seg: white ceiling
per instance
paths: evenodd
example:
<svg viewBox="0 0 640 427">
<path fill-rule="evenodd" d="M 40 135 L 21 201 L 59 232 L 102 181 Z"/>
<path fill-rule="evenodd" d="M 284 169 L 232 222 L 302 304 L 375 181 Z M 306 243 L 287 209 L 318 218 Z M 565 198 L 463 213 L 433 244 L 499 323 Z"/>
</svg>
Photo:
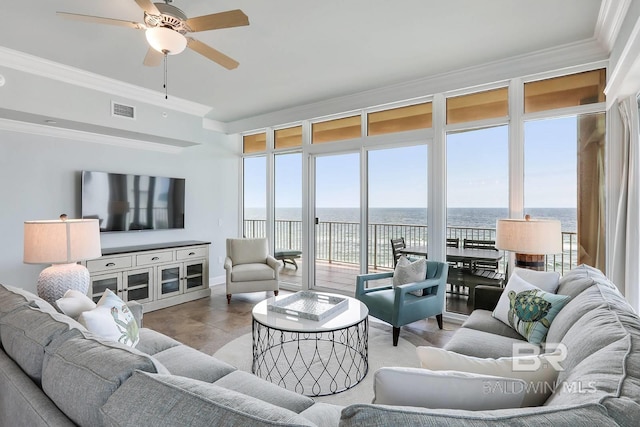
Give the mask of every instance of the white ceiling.
<svg viewBox="0 0 640 427">
<path fill-rule="evenodd" d="M 602 0 L 270 0 L 175 0 L 172 4 L 191 17 L 240 8 L 248 15 L 251 26 L 194 33 L 195 37 L 241 62 L 237 69 L 229 71 L 188 49 L 168 60 L 168 91 L 171 96 L 210 106 L 209 118 L 226 122 L 451 71 L 596 38 L 598 26 Z M 163 93 L 163 69 L 142 66 L 142 62 L 148 46 L 143 32 L 127 28 L 73 21 L 57 17 L 56 10 L 142 22 L 143 13 L 133 0 L 3 0 L 0 6 L 0 46 Z"/>
</svg>

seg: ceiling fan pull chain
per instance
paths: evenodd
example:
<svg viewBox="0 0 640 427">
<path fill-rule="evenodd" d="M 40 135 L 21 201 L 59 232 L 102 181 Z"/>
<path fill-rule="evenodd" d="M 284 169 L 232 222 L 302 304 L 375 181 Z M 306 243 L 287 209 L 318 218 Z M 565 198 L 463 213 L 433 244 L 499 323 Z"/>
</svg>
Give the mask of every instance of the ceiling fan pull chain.
<svg viewBox="0 0 640 427">
<path fill-rule="evenodd" d="M 165 99 L 168 99 L 167 82 L 167 53 L 165 53 L 164 56 L 164 84 L 163 86 L 165 90 Z"/>
</svg>

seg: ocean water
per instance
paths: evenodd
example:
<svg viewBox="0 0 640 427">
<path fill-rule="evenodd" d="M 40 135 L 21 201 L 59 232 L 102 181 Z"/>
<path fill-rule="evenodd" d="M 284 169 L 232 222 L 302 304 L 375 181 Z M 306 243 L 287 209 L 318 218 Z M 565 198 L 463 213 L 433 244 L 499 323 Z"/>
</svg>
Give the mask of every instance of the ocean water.
<svg viewBox="0 0 640 427">
<path fill-rule="evenodd" d="M 454 227 L 495 228 L 497 219 L 507 218 L 508 208 L 447 208 L 447 226 Z M 427 225 L 427 208 L 369 208 L 369 224 Z M 560 220 L 563 232 L 575 232 L 577 228 L 577 213 L 575 208 L 532 208 L 525 211 L 535 219 L 555 219 Z M 321 222 L 340 222 L 355 223 L 359 222 L 359 208 L 317 208 L 317 216 Z M 276 220 L 301 220 L 301 208 L 283 208 L 276 210 Z M 262 219 L 266 217 L 264 208 L 247 208 L 245 219 Z"/>
</svg>

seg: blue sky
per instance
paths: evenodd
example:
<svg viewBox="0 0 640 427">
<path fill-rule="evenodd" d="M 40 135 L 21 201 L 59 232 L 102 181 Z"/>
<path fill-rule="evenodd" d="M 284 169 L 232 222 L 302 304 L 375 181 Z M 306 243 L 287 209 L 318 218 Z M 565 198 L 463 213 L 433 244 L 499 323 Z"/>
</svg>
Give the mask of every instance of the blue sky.
<svg viewBox="0 0 640 427">
<path fill-rule="evenodd" d="M 447 198 L 449 207 L 508 207 L 508 126 L 490 128 L 447 135 Z M 575 207 L 577 194 L 576 156 L 576 117 L 526 122 L 525 127 L 525 207 Z M 414 146 L 369 151 L 369 202 L 371 207 L 427 207 L 427 146 Z M 359 207 L 359 153 L 330 156 L 317 157 L 317 207 Z M 276 155 L 276 207 L 302 207 L 301 166 L 301 154 Z M 265 158 L 246 158 L 245 163 L 245 207 L 261 207 L 265 205 L 266 167 Z"/>
</svg>

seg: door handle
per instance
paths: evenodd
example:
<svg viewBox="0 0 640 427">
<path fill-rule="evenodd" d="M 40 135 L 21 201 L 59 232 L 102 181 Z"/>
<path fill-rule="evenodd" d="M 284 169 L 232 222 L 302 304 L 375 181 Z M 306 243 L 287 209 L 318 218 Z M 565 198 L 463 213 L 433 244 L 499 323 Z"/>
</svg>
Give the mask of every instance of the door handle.
<svg viewBox="0 0 640 427">
<path fill-rule="evenodd" d="M 319 223 L 319 218 L 316 217 L 315 220 L 315 224 L 318 225 Z"/>
</svg>

